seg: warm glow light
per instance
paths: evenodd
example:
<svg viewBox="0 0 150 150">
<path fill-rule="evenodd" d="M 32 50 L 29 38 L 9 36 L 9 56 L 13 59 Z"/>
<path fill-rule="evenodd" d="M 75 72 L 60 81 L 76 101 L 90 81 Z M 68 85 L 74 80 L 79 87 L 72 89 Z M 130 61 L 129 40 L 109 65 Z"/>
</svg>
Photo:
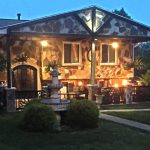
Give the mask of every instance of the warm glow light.
<svg viewBox="0 0 150 150">
<path fill-rule="evenodd" d="M 114 86 L 116 88 L 118 88 L 119 87 L 117 83 L 115 83 Z"/>
<path fill-rule="evenodd" d="M 79 81 L 78 84 L 78 86 L 82 86 L 83 85 L 82 81 Z"/>
<path fill-rule="evenodd" d="M 48 46 L 48 42 L 46 40 L 42 40 L 44 41 L 41 41 L 41 45 L 44 47 L 47 47 Z"/>
<path fill-rule="evenodd" d="M 128 81 L 124 79 L 122 82 L 123 87 L 124 86 L 127 86 L 128 82 Z"/>
<path fill-rule="evenodd" d="M 117 47 L 118 49 L 119 45 L 117 42 L 113 42 L 112 45 L 112 47 L 116 49 Z"/>
</svg>

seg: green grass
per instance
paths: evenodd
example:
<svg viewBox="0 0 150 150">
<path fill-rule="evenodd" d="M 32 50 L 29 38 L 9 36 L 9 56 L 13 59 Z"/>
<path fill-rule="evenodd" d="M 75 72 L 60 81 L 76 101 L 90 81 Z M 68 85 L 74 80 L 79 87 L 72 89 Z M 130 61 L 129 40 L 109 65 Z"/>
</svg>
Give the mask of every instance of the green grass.
<svg viewBox="0 0 150 150">
<path fill-rule="evenodd" d="M 98 128 L 94 129 L 86 130 L 65 130 L 59 133 L 52 133 L 48 132 L 44 133 L 34 133 L 22 131 L 22 130 L 18 128 L 17 124 L 20 117 L 20 113 L 13 113 L 9 114 L 3 113 L 4 114 L 0 114 L 0 150 L 78 150 L 116 150 L 121 148 L 123 150 L 145 150 L 149 149 L 150 145 L 150 133 L 120 125 L 102 120 L 100 120 L 100 124 Z"/>
<path fill-rule="evenodd" d="M 150 111 L 141 111 L 139 112 L 135 111 L 137 112 L 104 112 L 107 114 L 116 116 L 127 119 L 140 122 L 143 123 L 150 124 Z"/>
<path fill-rule="evenodd" d="M 130 104 L 126 105 L 128 104 L 113 105 L 106 105 L 104 106 L 105 105 L 101 106 L 101 110 L 105 110 L 118 109 L 150 109 L 150 103 L 139 103 L 137 104 Z"/>
</svg>

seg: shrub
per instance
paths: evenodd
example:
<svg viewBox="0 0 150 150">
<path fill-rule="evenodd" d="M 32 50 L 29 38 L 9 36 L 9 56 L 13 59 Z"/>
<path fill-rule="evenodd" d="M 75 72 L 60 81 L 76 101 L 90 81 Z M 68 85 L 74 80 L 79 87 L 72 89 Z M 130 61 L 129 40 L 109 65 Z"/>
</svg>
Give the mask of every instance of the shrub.
<svg viewBox="0 0 150 150">
<path fill-rule="evenodd" d="M 41 99 L 40 99 L 36 98 L 38 99 L 33 99 L 27 102 L 28 103 L 24 106 L 26 107 L 33 104 L 41 104 Z"/>
<path fill-rule="evenodd" d="M 26 107 L 25 108 L 21 121 L 22 121 L 21 123 L 23 127 L 29 131 L 35 132 L 39 132 L 44 131 L 53 130 L 54 125 L 56 122 L 56 116 L 54 112 L 53 112 L 51 108 L 43 104 L 38 103 L 34 103 L 32 104 L 31 104 Z"/>
<path fill-rule="evenodd" d="M 71 102 L 68 108 L 68 110 L 66 116 L 66 124 L 72 127 L 80 128 L 84 129 L 82 128 L 92 128 L 97 127 L 98 123 L 98 119 L 99 113 L 97 106 L 91 101 L 85 100 L 79 100 L 81 101 L 77 101 Z"/>
</svg>

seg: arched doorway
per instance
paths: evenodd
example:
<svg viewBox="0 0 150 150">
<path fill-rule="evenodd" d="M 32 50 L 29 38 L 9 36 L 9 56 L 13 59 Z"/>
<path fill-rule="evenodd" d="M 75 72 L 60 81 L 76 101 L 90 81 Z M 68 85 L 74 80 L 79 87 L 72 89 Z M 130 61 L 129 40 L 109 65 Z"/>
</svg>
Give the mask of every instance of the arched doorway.
<svg viewBox="0 0 150 150">
<path fill-rule="evenodd" d="M 28 65 L 21 65 L 19 66 L 15 66 L 17 67 L 13 68 L 13 86 L 17 88 L 17 90 L 21 91 L 26 90 L 37 90 L 37 69 L 32 66 Z"/>
</svg>

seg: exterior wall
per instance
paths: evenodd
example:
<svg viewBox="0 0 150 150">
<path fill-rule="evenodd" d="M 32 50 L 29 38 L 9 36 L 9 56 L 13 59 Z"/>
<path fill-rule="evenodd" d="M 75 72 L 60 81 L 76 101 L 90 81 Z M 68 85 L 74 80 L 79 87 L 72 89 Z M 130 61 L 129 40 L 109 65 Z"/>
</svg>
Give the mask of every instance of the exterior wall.
<svg viewBox="0 0 150 150">
<path fill-rule="evenodd" d="M 19 56 L 20 58 L 22 54 L 29 57 L 28 58 L 26 63 L 30 62 L 33 66 L 35 66 L 39 67 L 39 71 L 40 77 L 44 80 L 48 80 L 50 79 L 49 74 L 45 72 L 45 68 L 48 62 L 51 62 L 55 60 L 58 64 L 62 64 L 63 50 L 63 42 L 65 41 L 69 41 L 69 39 L 62 39 L 51 38 L 47 39 L 48 43 L 48 47 L 42 47 L 40 44 L 40 40 L 33 41 L 19 40 L 14 41 L 13 45 L 12 46 L 12 62 L 15 67 L 17 62 L 19 65 L 23 62 L 19 62 Z M 110 44 L 114 41 L 108 40 L 99 40 L 97 41 L 96 42 L 96 72 L 95 77 L 97 80 L 106 79 L 117 79 L 117 80 L 121 78 L 126 79 L 133 76 L 133 69 L 125 70 L 124 64 L 132 61 L 132 44 L 128 42 L 123 42 L 119 41 L 118 56 L 117 60 L 118 64 L 116 65 L 101 65 L 100 62 L 100 50 L 101 46 L 99 46 L 103 43 L 110 43 Z M 90 41 L 86 40 L 81 40 L 83 41 L 73 41 L 76 42 L 80 42 L 81 44 L 82 56 L 82 64 L 77 66 L 62 66 L 58 69 L 61 73 L 60 79 L 69 81 L 70 80 L 84 80 L 88 83 L 89 83 L 90 75 L 91 68 L 90 70 L 91 65 L 89 60 L 90 54 L 89 49 L 90 51 L 91 44 L 90 46 Z"/>
<path fill-rule="evenodd" d="M 3 39 L 0 39 L 0 53 L 5 55 L 4 46 L 5 48 L 5 38 L 1 38 Z M 7 80 L 6 77 L 6 72 L 0 72 L 0 82 L 3 82 Z M 0 63 L 0 65 L 1 65 L 1 64 Z"/>
<path fill-rule="evenodd" d="M 101 65 L 100 62 L 100 44 L 103 43 L 110 43 L 113 41 L 104 40 L 102 41 L 97 41 L 96 44 L 96 76 L 95 74 L 96 79 L 101 79 L 108 78 L 106 79 L 117 78 L 126 78 L 133 77 L 133 69 L 126 70 L 124 66 L 125 63 L 129 63 L 132 62 L 132 47 L 131 43 L 121 43 L 120 41 L 119 45 L 120 45 L 117 51 L 118 51 L 118 60 L 117 58 L 118 64 L 116 65 Z M 60 72 L 62 73 L 60 78 L 63 79 L 90 79 L 90 69 L 91 65 L 89 60 L 88 59 L 90 52 L 88 56 L 88 52 L 90 49 L 90 42 L 86 41 L 79 41 L 77 42 L 81 42 L 82 58 L 82 64 L 78 66 L 64 66 L 60 67 Z M 46 49 L 43 54 L 43 58 L 45 62 L 46 60 L 47 57 L 49 61 L 54 60 L 58 61 L 58 62 L 60 65 L 62 60 L 63 40 L 61 40 L 51 39 L 49 43 L 50 43 L 51 46 L 46 48 Z M 43 79 L 47 80 L 49 77 L 49 75 L 43 72 Z"/>
</svg>

